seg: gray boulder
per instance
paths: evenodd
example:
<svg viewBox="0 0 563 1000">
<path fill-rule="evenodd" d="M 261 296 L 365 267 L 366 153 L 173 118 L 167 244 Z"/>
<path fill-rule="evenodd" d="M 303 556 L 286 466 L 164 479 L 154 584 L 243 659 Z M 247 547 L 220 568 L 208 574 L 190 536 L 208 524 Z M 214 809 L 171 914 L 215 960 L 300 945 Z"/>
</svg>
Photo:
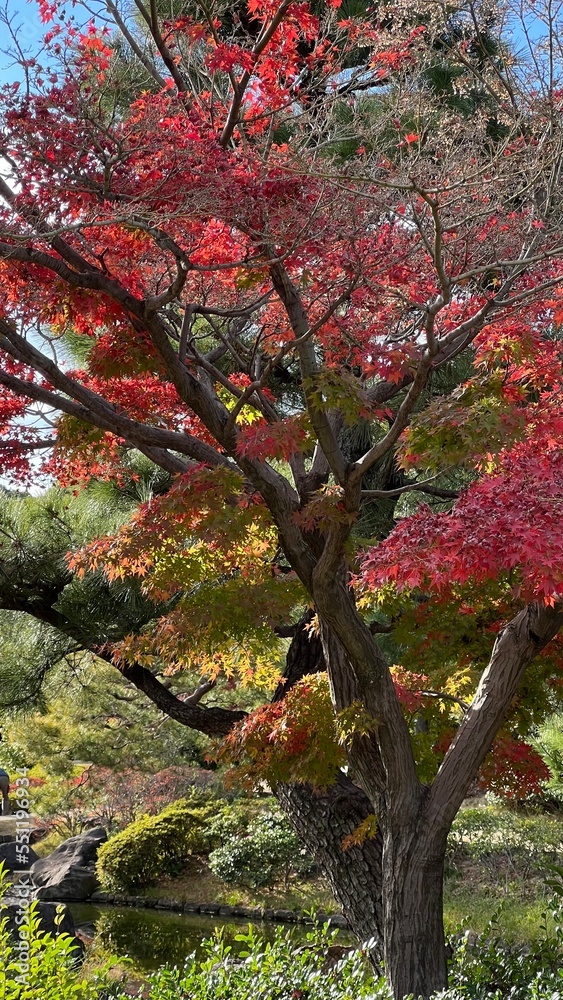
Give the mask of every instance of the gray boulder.
<svg viewBox="0 0 563 1000">
<path fill-rule="evenodd" d="M 36 888 L 37 899 L 53 901 L 82 901 L 88 899 L 99 886 L 95 868 L 96 857 L 99 846 L 108 839 L 106 831 L 100 826 L 64 841 L 51 855 L 35 862 L 30 870 L 31 879 Z"/>
<path fill-rule="evenodd" d="M 65 933 L 75 938 L 76 954 L 77 960 L 82 957 L 84 950 L 83 944 L 75 935 L 76 928 L 72 915 L 68 907 L 62 906 L 62 915 L 57 913 L 61 906 L 50 902 L 41 901 L 36 903 L 40 921 L 40 930 L 55 935 Z M 17 941 L 22 917 L 22 903 L 13 898 L 6 898 L 0 904 L 0 920 L 7 917 L 7 927 L 13 938 Z"/>
<path fill-rule="evenodd" d="M 0 863 L 4 862 L 4 866 L 9 872 L 20 871 L 28 871 L 33 864 L 39 860 L 38 856 L 30 846 L 27 850 L 28 845 L 19 845 L 12 841 L 5 843 L 0 843 Z M 19 853 L 18 848 L 23 852 Z"/>
</svg>

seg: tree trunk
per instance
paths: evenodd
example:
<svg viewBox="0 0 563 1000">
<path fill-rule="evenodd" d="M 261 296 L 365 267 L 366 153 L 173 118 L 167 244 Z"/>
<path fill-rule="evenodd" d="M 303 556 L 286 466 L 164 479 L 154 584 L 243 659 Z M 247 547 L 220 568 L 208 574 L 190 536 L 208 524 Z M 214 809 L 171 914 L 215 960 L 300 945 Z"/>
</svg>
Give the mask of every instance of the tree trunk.
<svg viewBox="0 0 563 1000">
<path fill-rule="evenodd" d="M 380 973 L 383 956 L 382 870 L 381 865 L 383 839 L 380 832 L 373 838 L 367 839 L 360 845 L 344 850 L 342 843 L 374 810 L 361 789 L 354 785 L 346 775 L 340 773 L 337 783 L 323 793 L 316 793 L 307 785 L 278 785 L 275 794 L 296 832 L 322 869 L 350 927 L 362 944 L 369 942 L 370 957 L 375 969 Z"/>
<path fill-rule="evenodd" d="M 336 784 L 321 793 L 304 784 L 278 785 L 273 791 L 296 832 L 321 868 L 351 928 L 362 944 L 370 940 L 370 955 L 375 968 L 379 973 L 383 957 L 382 871 L 381 866 L 383 840 L 381 834 L 345 851 L 341 844 L 374 810 L 369 798 L 346 774 L 340 772 Z M 320 636 L 306 629 L 314 614 L 309 611 L 295 630 L 287 655 L 283 681 L 278 685 L 273 700 L 280 700 L 295 683 L 305 675 L 326 669 Z"/>
<path fill-rule="evenodd" d="M 443 880 L 445 845 L 443 850 L 432 850 L 423 829 L 404 833 L 397 832 L 386 834 L 383 855 L 384 936 L 384 957 L 386 977 L 392 989 L 395 1000 L 399 1000 L 408 995 L 425 998 L 447 987 L 447 967 L 443 921 Z"/>
</svg>

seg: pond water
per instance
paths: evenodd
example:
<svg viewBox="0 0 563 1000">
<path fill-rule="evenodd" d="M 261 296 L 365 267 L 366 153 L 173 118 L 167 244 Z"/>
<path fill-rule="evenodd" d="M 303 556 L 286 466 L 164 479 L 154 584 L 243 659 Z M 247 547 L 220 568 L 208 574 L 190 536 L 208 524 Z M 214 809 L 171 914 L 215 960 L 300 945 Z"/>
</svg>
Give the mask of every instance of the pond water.
<svg viewBox="0 0 563 1000">
<path fill-rule="evenodd" d="M 242 918 L 209 916 L 160 910 L 128 907 L 98 906 L 87 904 L 71 904 L 71 909 L 77 929 L 82 929 L 88 934 L 94 933 L 102 945 L 114 954 L 127 955 L 132 959 L 134 967 L 142 971 L 151 971 L 162 965 L 181 965 L 187 956 L 193 952 L 203 954 L 202 942 L 214 935 L 216 929 L 221 928 L 225 938 L 235 951 L 244 949 L 244 944 L 235 940 L 235 936 L 245 932 L 248 927 L 248 920 Z M 282 924 L 269 922 L 253 923 L 260 936 L 268 940 L 273 939 L 279 926 L 289 931 L 296 944 L 305 943 L 311 928 L 302 924 Z M 341 930 L 338 934 L 338 943 L 344 945 L 353 945 L 356 941 L 351 933 Z"/>
</svg>

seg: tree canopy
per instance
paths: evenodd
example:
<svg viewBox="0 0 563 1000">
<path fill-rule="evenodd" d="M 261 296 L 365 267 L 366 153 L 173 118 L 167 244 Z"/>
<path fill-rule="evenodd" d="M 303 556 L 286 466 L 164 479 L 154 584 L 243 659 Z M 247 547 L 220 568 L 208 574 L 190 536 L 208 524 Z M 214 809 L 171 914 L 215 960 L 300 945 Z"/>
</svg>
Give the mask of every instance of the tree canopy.
<svg viewBox="0 0 563 1000">
<path fill-rule="evenodd" d="M 529 52 L 515 52 L 504 6 L 477 2 L 385 4 L 251 0 L 245 5 L 191 2 L 167 10 L 135 0 L 133 9 L 108 0 L 92 18 L 86 4 L 67 22 L 56 1 L 39 0 L 40 17 L 48 26 L 43 57 L 24 60 L 25 83 L 2 89 L 0 262 L 4 291 L 0 317 L 0 451 L 4 472 L 25 486 L 46 475 L 78 491 L 93 478 L 127 484 L 134 449 L 172 478 L 168 488 L 144 501 L 130 518 L 73 546 L 69 561 L 48 554 L 46 574 L 26 556 L 14 577 L 20 542 L 5 534 L 5 607 L 38 617 L 111 662 L 170 716 L 207 734 L 228 735 L 236 758 L 250 746 L 263 767 L 267 748 L 297 764 L 270 776 L 299 829 L 314 840 L 358 932 L 372 932 L 395 996 L 428 994 L 446 985 L 440 887 L 447 831 L 505 719 L 499 750 L 519 777 L 514 739 L 559 701 L 561 658 L 555 638 L 563 622 L 558 506 L 562 499 L 562 381 L 561 78 L 553 5 L 531 4 L 520 25 Z M 177 697 L 155 672 L 192 670 L 267 687 L 284 637 L 291 637 L 284 687 L 252 717 Z M 338 822 L 328 840 L 319 837 L 321 805 L 344 814 L 351 820 L 376 816 L 378 834 L 343 861 Z M 66 589 L 95 587 L 79 623 L 63 607 Z M 323 751 L 322 794 L 305 821 L 302 806 Z M 94 617 L 104 587 L 116 612 L 113 632 Z M 352 901 L 348 882 L 369 868 L 370 900 Z M 132 619 L 117 610 L 120 587 L 136 601 Z M 536 45 L 527 29 L 531 15 L 541 27 Z M 320 737 L 332 728 L 334 758 Z"/>
</svg>

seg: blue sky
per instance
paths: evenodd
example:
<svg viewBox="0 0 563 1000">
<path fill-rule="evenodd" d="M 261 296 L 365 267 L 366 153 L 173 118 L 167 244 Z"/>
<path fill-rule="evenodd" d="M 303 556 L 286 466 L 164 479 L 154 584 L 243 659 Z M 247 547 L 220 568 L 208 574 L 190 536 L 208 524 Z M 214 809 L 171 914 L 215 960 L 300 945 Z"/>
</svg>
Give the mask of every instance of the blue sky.
<svg viewBox="0 0 563 1000">
<path fill-rule="evenodd" d="M 7 0 L 7 9 L 13 26 L 18 28 L 18 35 L 20 39 L 20 43 L 25 50 L 36 51 L 46 29 L 40 20 L 36 3 L 28 3 L 24 0 Z M 5 83 L 21 78 L 21 69 L 17 66 L 10 66 L 10 59 L 4 52 L 0 52 L 0 82 Z M 9 44 L 4 27 L 2 27 L 2 49 L 7 48 Z"/>
</svg>

